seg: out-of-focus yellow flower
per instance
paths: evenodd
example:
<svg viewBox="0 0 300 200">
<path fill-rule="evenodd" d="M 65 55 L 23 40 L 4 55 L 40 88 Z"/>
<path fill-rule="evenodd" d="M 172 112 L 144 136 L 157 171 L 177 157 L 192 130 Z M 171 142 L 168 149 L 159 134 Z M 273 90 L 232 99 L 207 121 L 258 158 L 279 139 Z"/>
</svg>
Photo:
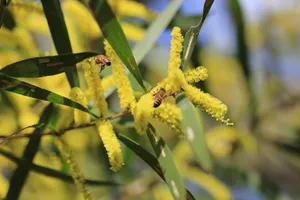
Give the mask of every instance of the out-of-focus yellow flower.
<svg viewBox="0 0 300 200">
<path fill-rule="evenodd" d="M 1 174 L 0 175 L 0 196 L 1 200 L 2 198 L 4 199 L 8 190 L 9 184 L 7 179 Z"/>
<path fill-rule="evenodd" d="M 165 186 L 157 185 L 152 188 L 152 190 L 155 200 L 172 200 L 174 199 L 171 194 L 169 188 Z"/>
<path fill-rule="evenodd" d="M 88 102 L 87 99 L 85 95 L 81 89 L 77 87 L 75 87 L 71 89 L 70 96 L 72 100 L 80 104 L 85 107 L 87 107 Z M 74 120 L 76 125 L 86 124 L 87 123 L 90 121 L 90 117 L 88 113 L 82 111 L 77 109 L 74 109 Z"/>
<path fill-rule="evenodd" d="M 108 75 L 110 76 L 107 76 L 102 79 L 102 86 L 104 91 L 106 91 L 111 88 L 115 86 L 116 83 L 114 79 L 113 75 Z"/>
<path fill-rule="evenodd" d="M 2 26 L 0 30 L 0 44 L 2 45 L 6 45 L 10 47 L 16 47 L 18 42 L 18 41 L 15 35 L 9 30 Z M 0 56 L 2 57 L 0 58 L 6 58 L 4 57 Z"/>
<path fill-rule="evenodd" d="M 151 11 L 148 9 L 142 4 L 134 1 L 120 0 L 110 0 L 108 1 L 112 8 L 118 16 L 123 17 L 133 17 L 142 18 L 147 20 L 151 20 L 157 15 L 152 11 Z"/>
<path fill-rule="evenodd" d="M 0 51 L 0 58 L 1 56 L 0 63 L 0 69 L 1 69 L 8 65 L 18 61 L 22 58 L 20 54 L 14 51 L 11 51 L 7 50 L 5 51 Z M 1 31 L 2 27 L 0 30 Z M 0 37 L 1 39 L 1 34 Z"/>
<path fill-rule="evenodd" d="M 27 54 L 28 54 L 29 57 L 33 57 L 38 56 L 39 52 L 35 44 L 31 35 L 26 29 L 18 27 L 16 27 L 15 29 L 14 27 L 13 33 L 15 36 L 18 42 L 19 47 Z"/>
<path fill-rule="evenodd" d="M 102 116 L 106 116 L 108 113 L 108 107 L 107 103 L 105 99 L 104 92 L 102 85 L 102 82 L 100 78 L 99 71 L 99 66 L 95 63 L 94 58 L 94 57 L 87 59 L 77 64 L 78 66 L 83 68 L 84 70 L 85 79 L 86 79 L 89 89 L 92 93 L 97 106 L 100 111 Z"/>
<path fill-rule="evenodd" d="M 143 29 L 132 24 L 121 22 L 120 24 L 123 30 L 125 35 L 128 40 L 137 41 L 139 41 L 143 39 L 145 34 L 145 33 L 144 29 Z"/>
<path fill-rule="evenodd" d="M 48 25 L 47 20 L 45 16 L 38 13 L 31 13 L 25 18 L 27 19 L 24 19 L 22 24 L 19 25 L 24 28 L 33 33 L 48 35 L 50 35 L 50 30 Z"/>
<path fill-rule="evenodd" d="M 21 0 L 12 0 L 10 3 L 9 9 L 11 10 L 15 20 L 17 24 L 22 24 L 23 20 L 27 20 L 26 19 L 30 13 L 36 13 L 43 14 L 43 9 L 41 5 L 34 2 L 25 1 Z"/>
<path fill-rule="evenodd" d="M 135 126 L 138 133 L 143 134 L 144 134 L 147 129 L 149 121 L 154 109 L 153 104 L 154 106 L 154 101 L 153 97 L 149 92 L 141 97 L 135 107 L 132 109 L 132 113 L 134 117 L 135 122 Z"/>
<path fill-rule="evenodd" d="M 207 93 L 205 93 L 199 89 L 194 87 L 190 85 L 189 85 L 185 88 L 185 93 L 188 98 L 195 106 L 199 106 L 200 107 L 211 116 L 215 118 L 216 120 L 226 124 L 231 126 L 231 124 L 228 119 L 224 119 L 225 114 L 226 116 L 227 110 L 227 106 L 221 102 L 221 101 Z"/>
<path fill-rule="evenodd" d="M 106 40 L 104 41 L 106 54 L 110 59 L 112 63 L 112 72 L 115 79 L 117 85 L 117 89 L 120 100 L 120 104 L 122 109 L 129 109 L 135 106 L 136 102 L 135 98 L 134 93 L 129 80 L 122 63 L 120 59 L 107 41 Z"/>
<path fill-rule="evenodd" d="M 61 138 L 59 138 L 55 140 L 56 145 L 60 153 L 64 160 L 68 163 L 72 177 L 76 185 L 80 190 L 82 193 L 84 197 L 84 199 L 91 200 L 95 199 L 92 195 L 88 188 L 86 187 L 85 183 L 85 179 L 84 175 L 80 169 L 74 158 L 74 155 L 72 151 L 67 145 Z"/>
<path fill-rule="evenodd" d="M 226 186 L 225 184 L 224 184 L 211 174 L 206 173 L 194 167 L 188 165 L 188 161 L 192 159 L 193 158 L 193 154 L 191 150 L 189 148 L 186 142 L 182 141 L 183 142 L 178 143 L 173 152 L 173 154 L 176 164 L 178 167 L 181 173 L 186 180 L 190 181 L 199 185 L 209 192 L 211 196 L 215 199 L 220 200 L 228 200 L 232 199 L 232 195 L 230 191 Z"/>
<path fill-rule="evenodd" d="M 110 169 L 115 172 L 121 169 L 124 164 L 123 159 L 122 149 L 114 132 L 113 129 L 111 122 L 106 120 L 98 120 L 96 123 L 97 129 L 108 155 L 109 160 L 111 167 Z"/>
<path fill-rule="evenodd" d="M 213 156 L 217 158 L 222 158 L 226 157 L 230 155 L 234 149 L 235 144 L 238 140 L 239 137 L 237 131 L 236 133 L 236 129 L 229 127 L 219 126 L 210 130 L 206 133 L 206 139 L 207 145 L 210 150 L 211 151 Z"/>
<path fill-rule="evenodd" d="M 166 123 L 171 126 L 171 128 L 178 132 L 182 132 L 180 125 L 181 126 L 180 120 L 181 122 L 182 118 L 181 109 L 172 104 L 166 103 L 162 103 L 160 106 L 154 109 L 153 110 L 152 116 L 160 121 L 164 123 Z"/>
<path fill-rule="evenodd" d="M 17 125 L 16 116 L 12 109 L 6 108 L 8 107 L 1 107 L 0 118 L 0 127 L 2 127 L 0 133 L 4 135 L 9 135 L 13 133 L 17 129 Z"/>
<path fill-rule="evenodd" d="M 194 69 L 190 69 L 185 72 L 184 73 L 185 78 L 188 83 L 195 83 L 201 81 L 202 81 L 208 78 L 208 70 L 204 67 L 200 66 Z"/>
</svg>

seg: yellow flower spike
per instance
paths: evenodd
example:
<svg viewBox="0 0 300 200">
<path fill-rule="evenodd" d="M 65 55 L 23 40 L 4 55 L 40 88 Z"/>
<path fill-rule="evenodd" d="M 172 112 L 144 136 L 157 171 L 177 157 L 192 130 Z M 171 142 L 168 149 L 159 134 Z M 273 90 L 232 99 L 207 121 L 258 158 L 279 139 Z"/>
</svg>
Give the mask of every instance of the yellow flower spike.
<svg viewBox="0 0 300 200">
<path fill-rule="evenodd" d="M 17 46 L 17 39 L 15 35 L 9 30 L 2 26 L 0 30 L 0 41 L 1 45 L 6 45 L 10 47 L 14 47 Z M 1 56 L 1 60 L 3 58 L 5 58 L 5 56 Z"/>
<path fill-rule="evenodd" d="M 104 42 L 106 54 L 110 59 L 112 64 L 112 72 L 116 82 L 117 86 L 117 90 L 120 100 L 120 104 L 122 109 L 129 109 L 134 107 L 136 103 L 134 92 L 132 88 L 129 80 L 122 63 L 120 59 L 107 41 L 105 40 Z"/>
<path fill-rule="evenodd" d="M 168 72 L 170 73 L 175 69 L 179 69 L 181 64 L 181 54 L 183 47 L 183 40 L 184 40 L 179 27 L 174 27 L 171 34 L 172 38 L 171 42 L 170 59 L 168 65 Z"/>
<path fill-rule="evenodd" d="M 63 158 L 67 163 L 69 165 L 71 174 L 76 186 L 79 188 L 83 195 L 85 200 L 93 200 L 95 199 L 92 195 L 88 188 L 86 187 L 85 183 L 85 179 L 84 175 L 74 158 L 74 155 L 72 151 L 62 138 L 59 138 L 55 140 L 55 143 L 60 153 Z"/>
<path fill-rule="evenodd" d="M 122 0 L 117 2 L 114 0 L 113 1 L 109 1 L 109 2 L 112 6 L 113 10 L 114 9 L 118 16 L 125 17 L 135 17 L 142 18 L 147 20 L 151 20 L 155 18 L 156 15 L 155 12 L 151 11 L 144 6 L 143 4 L 133 1 L 126 1 Z"/>
<path fill-rule="evenodd" d="M 115 82 L 113 75 L 109 75 L 109 76 L 103 78 L 102 81 L 102 86 L 104 91 L 106 91 L 111 88 L 115 86 L 116 83 Z"/>
<path fill-rule="evenodd" d="M 37 49 L 33 39 L 29 32 L 25 29 L 23 28 L 17 27 L 13 30 L 13 34 L 15 35 L 18 42 L 18 44 L 22 49 L 23 50 L 29 55 L 27 56 L 33 57 L 37 56 L 39 53 L 38 49 Z"/>
<path fill-rule="evenodd" d="M 80 88 L 76 87 L 75 87 L 71 89 L 70 96 L 72 100 L 80 104 L 85 107 L 87 107 L 88 102 L 86 97 L 84 93 Z M 80 110 L 76 109 L 74 109 L 74 120 L 76 125 L 86 124 L 86 123 L 90 122 L 90 118 L 89 114 Z"/>
<path fill-rule="evenodd" d="M 167 103 L 163 103 L 158 107 L 154 109 L 153 110 L 152 115 L 155 119 L 156 118 L 163 123 L 165 123 L 171 126 L 171 128 L 175 130 L 177 132 L 182 132 L 182 130 L 180 124 L 181 119 L 182 121 L 182 116 L 181 111 L 179 108 L 172 104 Z"/>
<path fill-rule="evenodd" d="M 185 78 L 188 83 L 195 83 L 201 81 L 202 81 L 208 78 L 208 72 L 207 68 L 206 68 L 202 66 L 201 66 L 194 69 L 190 69 L 185 72 L 184 73 Z"/>
<path fill-rule="evenodd" d="M 35 13 L 31 13 L 27 18 L 26 16 L 26 20 L 21 21 L 24 23 L 20 24 L 20 25 L 29 31 L 34 33 L 48 35 L 50 34 L 50 30 L 48 25 L 46 17 L 42 15 Z"/>
<path fill-rule="evenodd" d="M 16 10 L 20 10 L 22 9 L 29 13 L 35 12 L 40 14 L 44 14 L 42 5 L 34 2 L 30 2 L 22 0 L 12 0 L 10 3 L 10 7 L 11 7 Z"/>
<path fill-rule="evenodd" d="M 82 67 L 84 70 L 84 75 L 87 82 L 88 86 L 92 93 L 97 106 L 100 111 L 102 116 L 106 116 L 108 113 L 108 107 L 107 103 L 105 99 L 104 92 L 102 85 L 102 82 L 100 78 L 99 71 L 99 66 L 95 63 L 94 58 L 87 59 L 77 64 L 78 67 Z"/>
<path fill-rule="evenodd" d="M 185 92 L 185 93 L 188 98 L 195 106 L 199 106 L 200 107 L 211 116 L 215 118 L 216 120 L 226 124 L 227 125 L 234 125 L 228 121 L 230 120 L 228 119 L 224 119 L 225 116 L 227 112 L 227 106 L 221 102 L 221 101 L 207 93 L 205 93 L 199 89 L 194 87 L 190 85 L 188 85 L 184 88 Z"/>
<path fill-rule="evenodd" d="M 18 52 L 14 51 L 7 50 L 3 52 L 0 52 L 0 58 L 1 56 L 0 63 L 0 69 L 1 69 L 8 65 L 18 61 L 22 59 L 22 57 Z M 0 41 L 1 45 L 2 43 L 1 42 L 1 38 Z M 2 26 L 0 30 L 3 28 Z M 0 39 L 1 37 L 1 33 L 0 35 Z"/>
<path fill-rule="evenodd" d="M 140 98 L 140 99 L 136 105 L 132 110 L 132 115 L 133 113 L 135 123 L 135 127 L 138 133 L 140 134 L 144 134 L 147 129 L 148 124 L 154 109 L 154 99 L 152 95 L 153 94 L 148 93 L 144 95 Z"/>
<path fill-rule="evenodd" d="M 110 121 L 101 119 L 96 122 L 97 130 L 100 136 L 108 155 L 109 160 L 111 167 L 110 169 L 115 172 L 121 169 L 124 164 L 122 150 L 117 138 L 113 130 L 113 127 Z"/>
<path fill-rule="evenodd" d="M 143 39 L 145 34 L 145 33 L 144 29 L 143 29 L 132 24 L 126 23 L 122 23 L 120 24 L 124 32 L 124 35 L 125 33 L 127 39 L 134 41 L 139 41 Z"/>
</svg>

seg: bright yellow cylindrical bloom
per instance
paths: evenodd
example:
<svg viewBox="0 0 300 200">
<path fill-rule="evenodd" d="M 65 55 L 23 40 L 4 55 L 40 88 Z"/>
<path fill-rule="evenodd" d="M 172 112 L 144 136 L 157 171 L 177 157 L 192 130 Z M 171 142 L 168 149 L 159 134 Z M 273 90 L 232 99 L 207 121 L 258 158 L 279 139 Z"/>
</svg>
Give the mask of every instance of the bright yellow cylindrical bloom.
<svg viewBox="0 0 300 200">
<path fill-rule="evenodd" d="M 221 102 L 221 101 L 207 93 L 205 93 L 199 89 L 194 87 L 190 85 L 188 85 L 184 88 L 185 92 L 185 93 L 188 98 L 195 106 L 199 106 L 200 107 L 211 116 L 215 118 L 218 121 L 220 121 L 228 125 L 232 125 L 229 122 L 229 120 L 225 120 L 224 118 L 227 112 L 227 106 Z"/>
<path fill-rule="evenodd" d="M 70 96 L 72 100 L 80 104 L 85 107 L 87 107 L 88 102 L 86 97 L 84 93 L 80 88 L 76 87 L 75 87 L 71 89 Z M 74 120 L 76 125 L 86 124 L 86 123 L 90 122 L 90 118 L 89 114 L 80 110 L 76 109 L 74 109 Z"/>
<path fill-rule="evenodd" d="M 83 173 L 77 163 L 75 159 L 74 160 L 74 155 L 72 151 L 66 143 L 60 138 L 58 138 L 55 142 L 56 145 L 60 153 L 63 158 L 67 163 L 69 165 L 71 174 L 76 186 L 79 188 L 82 193 L 84 197 L 84 199 L 89 200 L 93 200 L 95 199 L 92 195 L 88 188 L 86 187 L 85 182 L 85 177 Z"/>
<path fill-rule="evenodd" d="M 109 160 L 111 167 L 110 169 L 115 172 L 121 169 L 124 164 L 122 150 L 115 133 L 114 134 L 113 127 L 110 121 L 106 120 L 98 120 L 96 123 L 97 129 L 108 155 Z"/>
<path fill-rule="evenodd" d="M 135 25 L 127 23 L 122 23 L 120 24 L 122 28 L 127 39 L 134 41 L 139 41 L 143 39 L 145 34 L 145 33 L 144 29 L 141 28 Z"/>
<path fill-rule="evenodd" d="M 181 54 L 183 47 L 183 40 L 184 40 L 179 27 L 174 27 L 171 34 L 172 38 L 171 43 L 170 57 L 168 67 L 168 72 L 170 73 L 175 69 L 179 69 L 181 64 Z"/>
<path fill-rule="evenodd" d="M 105 99 L 104 92 L 102 85 L 102 84 L 99 73 L 99 66 L 95 63 L 94 58 L 90 58 L 90 59 L 85 60 L 80 63 L 78 63 L 78 66 L 83 68 L 84 70 L 84 75 L 88 85 L 89 89 L 91 92 L 93 96 L 96 103 L 96 105 L 100 111 L 102 116 L 106 116 L 108 113 L 108 107 L 107 103 Z"/>
<path fill-rule="evenodd" d="M 149 93 L 143 95 L 140 99 L 136 105 L 132 110 L 132 113 L 134 117 L 135 122 L 135 126 L 138 133 L 143 134 L 144 134 L 147 129 L 149 121 L 154 109 L 154 100 L 153 96 Z"/>
<path fill-rule="evenodd" d="M 117 89 L 120 100 L 120 104 L 122 109 L 129 109 L 133 107 L 136 103 L 134 92 L 132 88 L 129 80 L 122 63 L 120 59 L 113 49 L 112 48 L 110 44 L 105 40 L 104 42 L 105 46 L 106 54 L 110 59 L 112 63 L 112 72 L 115 79 L 117 85 Z"/>
<path fill-rule="evenodd" d="M 16 37 L 18 41 L 18 45 L 29 55 L 27 56 L 33 57 L 38 56 L 39 52 L 35 45 L 34 41 L 32 37 L 29 32 L 25 29 L 24 28 L 16 27 L 13 31 L 13 33 Z"/>
<path fill-rule="evenodd" d="M 188 83 L 195 83 L 201 81 L 202 81 L 208 78 L 208 72 L 207 68 L 201 66 L 199 67 L 198 67 L 194 69 L 190 69 L 185 72 L 184 73 L 185 78 Z"/>
<path fill-rule="evenodd" d="M 165 123 L 171 126 L 171 128 L 178 132 L 181 132 L 182 130 L 180 126 L 180 121 L 182 120 L 182 116 L 181 111 L 179 108 L 172 104 L 167 103 L 163 103 L 158 107 L 154 109 L 153 110 L 152 115 L 155 119 L 156 118 L 163 123 Z"/>
<path fill-rule="evenodd" d="M 106 91 L 111 88 L 115 86 L 116 83 L 115 82 L 113 75 L 108 75 L 110 76 L 107 76 L 102 79 L 102 87 L 104 91 Z"/>
</svg>

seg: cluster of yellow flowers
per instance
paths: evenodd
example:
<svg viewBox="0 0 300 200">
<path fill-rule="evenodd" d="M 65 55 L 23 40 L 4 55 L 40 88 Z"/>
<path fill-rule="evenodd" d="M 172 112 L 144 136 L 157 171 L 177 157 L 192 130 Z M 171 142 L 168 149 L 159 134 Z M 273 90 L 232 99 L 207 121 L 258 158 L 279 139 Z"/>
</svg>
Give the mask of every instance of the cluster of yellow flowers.
<svg viewBox="0 0 300 200">
<path fill-rule="evenodd" d="M 152 90 L 141 96 L 139 100 L 137 101 L 123 65 L 120 59 L 116 53 L 112 48 L 108 41 L 104 41 L 106 53 L 112 64 L 112 75 L 107 77 L 108 80 L 105 87 L 108 88 L 109 83 L 116 85 L 121 107 L 126 110 L 130 111 L 134 118 L 136 130 L 141 134 L 145 133 L 148 127 L 148 123 L 152 118 L 156 118 L 163 123 L 168 124 L 171 128 L 177 132 L 182 132 L 181 125 L 182 116 L 181 111 L 176 105 L 163 102 L 164 97 L 165 98 L 183 90 L 188 99 L 196 106 L 200 107 L 217 120 L 230 126 L 229 119 L 225 119 L 225 115 L 228 107 L 216 98 L 191 85 L 193 83 L 204 80 L 208 77 L 207 69 L 203 67 L 188 70 L 184 73 L 180 68 L 181 62 L 181 54 L 183 47 L 183 37 L 179 28 L 175 27 L 172 32 L 171 51 L 170 59 L 168 67 L 168 76 L 160 82 Z M 100 119 L 97 123 L 97 129 L 108 153 L 112 171 L 118 171 L 123 165 L 123 158 L 121 149 L 111 123 L 107 120 Z M 93 58 L 88 62 L 84 61 L 79 64 L 83 67 L 88 84 L 90 89 L 97 91 L 96 96 L 101 96 L 102 101 L 98 101 L 97 105 L 100 110 L 104 107 L 107 109 L 107 104 L 104 98 L 104 92 L 98 72 L 95 69 L 96 64 L 93 64 Z"/>
</svg>

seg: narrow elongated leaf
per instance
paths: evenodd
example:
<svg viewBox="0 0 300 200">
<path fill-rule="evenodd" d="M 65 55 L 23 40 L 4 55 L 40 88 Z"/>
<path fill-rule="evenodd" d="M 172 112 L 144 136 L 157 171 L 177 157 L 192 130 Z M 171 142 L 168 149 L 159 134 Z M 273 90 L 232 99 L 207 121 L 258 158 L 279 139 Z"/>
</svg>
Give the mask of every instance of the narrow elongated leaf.
<svg viewBox="0 0 300 200">
<path fill-rule="evenodd" d="M 38 134 L 43 131 L 46 127 L 48 123 L 51 119 L 51 115 L 55 110 L 53 104 L 49 104 L 44 110 L 39 121 L 40 126 L 36 128 L 32 134 L 34 134 L 38 136 L 36 137 L 31 137 L 27 145 L 23 154 L 23 159 L 30 161 L 28 162 L 32 162 L 35 156 L 38 151 L 41 139 L 41 135 Z M 25 168 L 21 165 L 20 164 L 14 173 L 10 181 L 10 187 L 7 194 L 6 199 L 9 200 L 14 200 L 19 198 L 22 189 L 24 185 L 28 175 L 29 171 L 29 169 Z"/>
<path fill-rule="evenodd" d="M 123 135 L 119 134 L 117 136 L 119 140 L 135 153 L 137 155 L 149 165 L 167 184 L 165 177 L 164 178 L 164 173 L 156 157 L 154 157 L 151 153 L 144 149 L 144 148 L 134 141 Z M 186 189 L 187 194 L 187 198 L 185 198 L 189 200 L 193 200 L 195 199 L 191 193 Z"/>
<path fill-rule="evenodd" d="M 150 51 L 157 40 L 161 34 L 166 28 L 180 7 L 181 3 L 182 4 L 183 0 L 174 0 L 169 3 L 167 7 L 157 18 L 151 25 L 147 30 L 147 31 L 143 40 L 138 43 L 133 49 L 133 53 L 136 59 L 137 63 L 140 63 L 148 52 Z"/>
<path fill-rule="evenodd" d="M 0 0 L 0 29 L 3 23 L 3 18 L 8 5 L 9 5 L 9 4 L 11 0 Z"/>
<path fill-rule="evenodd" d="M 67 54 L 72 53 L 72 49 L 67 29 L 64 19 L 62 11 L 59 0 L 41 0 L 45 14 L 53 40 L 56 49 L 59 55 L 60 54 Z M 77 71 L 75 67 L 71 70 L 66 72 L 67 77 L 71 87 L 79 87 L 79 81 Z"/>
<path fill-rule="evenodd" d="M 97 55 L 97 52 L 85 52 L 81 53 L 73 54 L 68 54 L 53 56 L 40 57 L 23 60 L 9 65 L 0 70 L 0 72 L 9 76 L 16 77 L 22 77 L 31 78 L 49 76 L 58 74 L 72 70 L 76 67 L 76 63 L 77 63 L 87 58 Z"/>
<path fill-rule="evenodd" d="M 105 38 L 110 44 L 122 61 L 138 82 L 143 88 L 145 90 L 146 90 L 145 86 L 144 86 L 140 72 L 128 42 L 122 29 L 119 23 L 111 9 L 106 0 L 90 0 L 90 7 L 103 34 Z"/>
<path fill-rule="evenodd" d="M 211 171 L 213 167 L 213 163 L 205 141 L 205 137 L 204 135 L 201 117 L 198 112 L 196 108 L 194 107 L 192 103 L 185 98 L 178 103 L 178 104 L 182 111 L 183 118 L 182 123 L 183 131 L 187 141 L 194 153 L 198 161 L 203 169 L 207 171 Z"/>
<path fill-rule="evenodd" d="M 200 21 L 198 25 L 194 26 L 192 26 L 186 34 L 184 40 L 184 46 L 182 64 L 182 70 L 185 70 L 187 66 L 187 64 L 190 59 L 194 48 L 196 44 L 199 33 L 204 22 L 207 16 L 214 1 L 215 0 L 206 0 L 203 9 L 203 13 Z"/>
<path fill-rule="evenodd" d="M 159 163 L 163 171 L 166 182 L 171 192 L 173 197 L 177 200 L 177 199 L 182 200 L 186 199 L 186 192 L 182 178 L 173 160 L 171 152 L 167 145 L 166 145 L 164 141 L 151 124 L 149 124 L 148 127 L 147 131 L 147 135 L 149 139 L 153 149 L 155 153 Z"/>
<path fill-rule="evenodd" d="M 7 151 L 0 149 L 0 154 L 4 156 L 14 162 L 23 167 L 36 172 L 43 175 L 61 180 L 67 182 L 74 183 L 72 176 L 69 175 L 56 170 L 55 170 L 45 167 L 37 165 L 25 159 L 19 158 Z M 85 179 L 85 183 L 90 185 L 93 186 L 118 186 L 121 184 L 111 181 L 103 181 L 95 180 Z"/>
<path fill-rule="evenodd" d="M 54 93 L 50 91 L 30 84 L 13 78 L 6 75 L 0 73 L 0 89 L 8 91 L 26 96 L 42 100 L 48 101 L 53 103 L 67 106 L 78 109 L 91 114 L 92 115 L 97 118 L 97 116 L 91 112 L 86 108 L 80 104 L 77 103 L 69 99 L 58 94 Z"/>
</svg>

